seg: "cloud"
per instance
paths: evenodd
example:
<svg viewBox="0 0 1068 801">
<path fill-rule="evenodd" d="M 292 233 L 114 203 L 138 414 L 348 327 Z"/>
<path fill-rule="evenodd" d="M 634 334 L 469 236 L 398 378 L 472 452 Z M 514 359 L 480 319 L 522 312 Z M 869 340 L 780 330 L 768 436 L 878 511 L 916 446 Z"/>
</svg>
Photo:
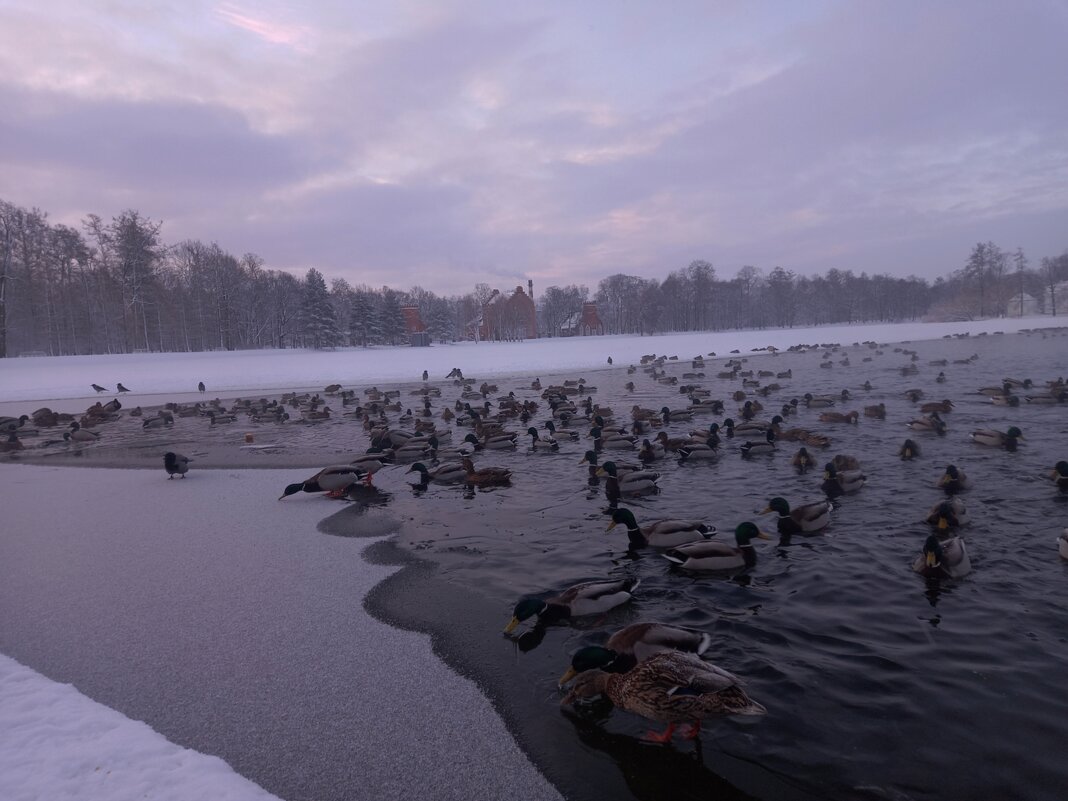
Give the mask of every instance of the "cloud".
<svg viewBox="0 0 1068 801">
<path fill-rule="evenodd" d="M 214 239 L 235 252 L 257 251 L 271 266 L 302 270 L 311 265 L 355 283 L 388 283 L 460 291 L 479 280 L 589 283 L 620 270 L 654 277 L 703 257 L 728 274 L 746 263 L 811 272 L 833 267 L 937 275 L 955 267 L 977 238 L 1024 246 L 1035 257 L 1061 251 L 1068 192 L 1068 109 L 1062 98 L 1068 13 L 1058 4 L 870 2 L 692 4 L 673 14 L 606 3 L 522 8 L 486 2 L 215 5 L 206 1 L 176 8 L 71 3 L 51 12 L 27 1 L 0 12 L 0 130 L 0 197 L 76 219 L 91 211 L 107 216 L 131 205 L 164 222 L 166 237 Z"/>
</svg>

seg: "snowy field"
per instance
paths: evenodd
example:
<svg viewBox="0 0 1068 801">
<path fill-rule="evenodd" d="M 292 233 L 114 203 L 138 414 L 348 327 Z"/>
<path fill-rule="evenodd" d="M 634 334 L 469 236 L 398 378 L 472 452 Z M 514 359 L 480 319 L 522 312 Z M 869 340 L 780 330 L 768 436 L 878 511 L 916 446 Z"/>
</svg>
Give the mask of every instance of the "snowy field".
<svg viewBox="0 0 1068 801">
<path fill-rule="evenodd" d="M 454 367 L 462 368 L 464 375 L 483 378 L 605 368 L 609 355 L 617 368 L 636 362 L 646 353 L 678 355 L 681 360 L 712 352 L 724 357 L 735 348 L 744 354 L 756 348 L 773 346 L 782 350 L 794 344 L 912 341 L 938 339 L 948 334 L 1004 331 L 1009 333 L 1028 328 L 1053 327 L 1066 324 L 1065 319 L 1046 316 L 951 323 L 890 324 L 674 334 L 647 337 L 617 336 L 533 340 L 515 343 L 459 343 L 428 348 L 394 347 L 348 348 L 331 351 L 281 350 L 15 358 L 0 360 L 0 401 L 41 401 L 39 405 L 58 400 L 97 397 L 89 384 L 96 383 L 109 389 L 99 397 L 110 397 L 119 381 L 129 388 L 128 403 L 147 405 L 197 396 L 196 383 L 203 381 L 210 397 L 295 388 L 319 388 L 335 382 L 347 387 L 418 381 L 424 369 L 440 380 Z"/>
<path fill-rule="evenodd" d="M 153 731 L 181 733 L 207 751 L 256 765 L 281 786 L 330 787 L 346 798 L 408 798 L 428 791 L 437 799 L 514 798 L 557 801 L 560 797 L 523 754 L 478 686 L 455 673 L 435 656 L 428 636 L 386 626 L 364 612 L 363 597 L 398 568 L 367 563 L 360 554 L 372 540 L 321 535 L 315 524 L 346 506 L 309 496 L 277 502 L 280 487 L 300 476 L 286 470 L 192 471 L 187 480 L 167 481 L 162 471 L 119 470 L 0 465 L 4 525 L 0 529 L 0 644 L 7 656 L 0 655 L 0 800 L 10 801 L 121 801 L 139 799 L 265 799 L 274 797 L 237 775 L 221 760 L 182 748 Z M 150 723 L 133 721 L 108 706 Z"/>
</svg>

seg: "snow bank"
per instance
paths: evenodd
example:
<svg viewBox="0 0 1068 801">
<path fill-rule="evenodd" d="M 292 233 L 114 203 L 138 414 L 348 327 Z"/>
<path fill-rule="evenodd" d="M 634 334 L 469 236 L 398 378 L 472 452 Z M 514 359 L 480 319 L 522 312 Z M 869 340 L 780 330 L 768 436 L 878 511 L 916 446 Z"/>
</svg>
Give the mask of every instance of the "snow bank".
<svg viewBox="0 0 1068 801">
<path fill-rule="evenodd" d="M 65 801 L 144 799 L 212 799 L 216 801 L 267 801 L 276 797 L 234 772 L 223 760 L 175 745 L 143 723 L 131 719 L 84 696 L 70 685 L 57 683 L 5 656 L 0 654 L 0 797 L 8 801 Z"/>
<path fill-rule="evenodd" d="M 1024 328 L 1049 327 L 1064 324 L 1056 318 L 1038 317 L 951 323 L 888 324 L 674 334 L 651 336 L 615 336 L 533 340 L 515 343 L 459 343 L 422 348 L 400 347 L 348 348 L 331 351 L 285 350 L 16 358 L 0 360 L 0 401 L 40 401 L 94 397 L 90 384 L 95 383 L 108 387 L 108 398 L 119 381 L 132 390 L 129 402 L 149 404 L 166 394 L 168 400 L 181 400 L 176 395 L 196 397 L 197 382 L 204 381 L 211 396 L 302 387 L 319 388 L 334 382 L 356 387 L 379 383 L 418 381 L 424 369 L 435 379 L 442 379 L 454 366 L 477 378 L 522 374 L 555 373 L 604 367 L 610 355 L 617 367 L 638 361 L 646 353 L 677 355 L 682 359 L 711 352 L 726 356 L 730 351 L 772 346 L 783 349 L 795 344 L 866 341 L 893 342 L 935 339 L 952 333 L 1014 332 Z"/>
</svg>

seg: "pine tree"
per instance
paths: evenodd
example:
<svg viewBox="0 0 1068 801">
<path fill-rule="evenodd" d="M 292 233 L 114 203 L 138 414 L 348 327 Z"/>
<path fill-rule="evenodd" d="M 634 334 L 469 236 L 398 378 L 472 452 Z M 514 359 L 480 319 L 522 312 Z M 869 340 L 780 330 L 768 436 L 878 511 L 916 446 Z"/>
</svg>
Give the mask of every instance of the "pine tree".
<svg viewBox="0 0 1068 801">
<path fill-rule="evenodd" d="M 313 268 L 308 271 L 302 289 L 302 333 L 305 339 L 305 344 L 317 349 L 336 347 L 342 340 L 335 312 L 322 274 Z"/>
<path fill-rule="evenodd" d="M 402 304 L 400 294 L 394 290 L 384 287 L 381 294 L 381 303 L 379 307 L 379 324 L 381 336 L 386 343 L 393 345 L 398 344 L 405 331 L 405 325 L 401 308 Z"/>
<path fill-rule="evenodd" d="M 372 294 L 368 292 L 357 290 L 354 295 L 350 309 L 349 328 L 350 336 L 355 343 L 365 347 L 370 345 L 376 331 L 375 311 Z"/>
</svg>

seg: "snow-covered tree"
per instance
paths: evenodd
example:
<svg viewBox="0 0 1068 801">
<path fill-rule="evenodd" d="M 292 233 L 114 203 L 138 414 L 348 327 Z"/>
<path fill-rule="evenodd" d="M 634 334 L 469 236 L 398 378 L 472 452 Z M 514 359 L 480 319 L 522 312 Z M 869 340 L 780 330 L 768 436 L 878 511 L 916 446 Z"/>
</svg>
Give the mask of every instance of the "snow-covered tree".
<svg viewBox="0 0 1068 801">
<path fill-rule="evenodd" d="M 312 268 L 307 272 L 302 289 L 301 329 L 305 340 L 305 345 L 318 349 L 336 347 L 342 340 L 335 311 L 324 278 L 320 272 Z"/>
</svg>

